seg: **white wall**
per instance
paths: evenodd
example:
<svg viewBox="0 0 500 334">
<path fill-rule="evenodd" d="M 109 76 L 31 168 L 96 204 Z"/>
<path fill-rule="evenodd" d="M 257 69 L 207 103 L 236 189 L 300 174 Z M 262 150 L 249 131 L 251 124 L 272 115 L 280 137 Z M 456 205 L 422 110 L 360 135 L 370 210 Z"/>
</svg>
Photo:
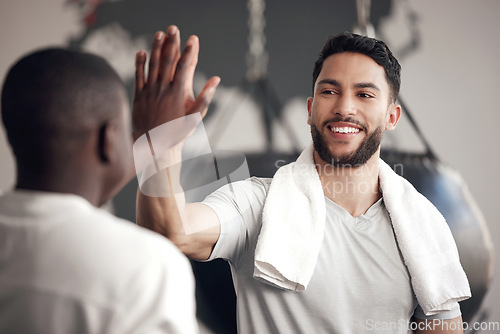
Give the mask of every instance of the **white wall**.
<svg viewBox="0 0 500 334">
<path fill-rule="evenodd" d="M 500 238 L 500 227 L 495 216 L 500 200 L 500 177 L 498 173 L 500 162 L 500 117 L 499 90 L 500 66 L 498 62 L 500 51 L 499 39 L 500 25 L 500 0 L 410 0 L 411 4 L 420 17 L 418 25 L 421 32 L 421 48 L 402 62 L 403 70 L 402 94 L 413 110 L 418 111 L 415 116 L 432 145 L 442 159 L 460 170 L 484 214 L 491 230 L 494 242 Z M 81 29 L 75 9 L 62 5 L 65 0 L 2 0 L 0 7 L 0 21 L 3 27 L 0 31 L 0 41 L 2 48 L 0 55 L 0 73 L 3 78 L 8 67 L 20 54 L 39 46 L 63 43 L 69 35 L 77 33 Z M 14 178 L 14 164 L 1 127 L 0 132 L 0 189 L 6 189 L 12 186 Z M 383 32 L 388 42 L 401 40 L 401 34 L 406 33 L 396 7 L 394 19 L 386 22 Z M 489 320 L 500 321 L 500 307 L 494 303 L 500 298 L 500 280 L 496 279 L 484 305 L 492 311 Z M 500 272 L 500 256 L 496 256 L 496 277 Z"/>
</svg>

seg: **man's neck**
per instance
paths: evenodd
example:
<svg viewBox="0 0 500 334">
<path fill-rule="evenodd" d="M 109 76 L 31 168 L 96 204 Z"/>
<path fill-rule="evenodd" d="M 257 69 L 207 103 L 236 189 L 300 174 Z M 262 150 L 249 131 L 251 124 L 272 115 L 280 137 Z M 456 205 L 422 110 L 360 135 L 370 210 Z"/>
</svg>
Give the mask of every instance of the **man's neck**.
<svg viewBox="0 0 500 334">
<path fill-rule="evenodd" d="M 52 174 L 48 174 L 41 176 L 25 173 L 18 170 L 18 176 L 15 188 L 17 189 L 50 192 L 59 193 L 74 194 L 82 197 L 86 199 L 95 206 L 99 206 L 101 204 L 99 200 L 99 194 L 93 186 L 94 180 L 84 179 L 84 173 L 74 173 L 68 174 L 63 172 L 56 175 Z M 75 177 L 76 174 L 80 177 Z"/>
<path fill-rule="evenodd" d="M 378 170 L 378 160 L 379 156 L 378 152 L 371 157 L 366 164 L 358 167 L 352 167 L 342 166 L 336 167 L 326 163 L 322 160 L 316 152 L 314 152 L 314 159 L 323 188 L 325 196 L 332 200 L 347 211 L 354 217 L 362 215 L 377 201 L 382 197 L 379 189 Z"/>
</svg>

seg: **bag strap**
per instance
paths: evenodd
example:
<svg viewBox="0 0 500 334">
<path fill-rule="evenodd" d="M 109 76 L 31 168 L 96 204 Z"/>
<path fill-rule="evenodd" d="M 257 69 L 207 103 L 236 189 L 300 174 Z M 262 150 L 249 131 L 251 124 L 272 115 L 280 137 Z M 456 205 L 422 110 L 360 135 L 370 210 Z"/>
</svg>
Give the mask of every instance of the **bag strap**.
<svg viewBox="0 0 500 334">
<path fill-rule="evenodd" d="M 423 144 L 426 150 L 425 154 L 428 158 L 432 160 L 436 161 L 440 160 L 438 158 L 432 149 L 429 143 L 423 134 L 423 133 L 418 125 L 415 120 L 410 111 L 407 107 L 403 100 L 399 97 L 398 96 L 398 101 L 401 106 L 403 110 L 403 113 L 406 115 L 417 135 Z"/>
</svg>

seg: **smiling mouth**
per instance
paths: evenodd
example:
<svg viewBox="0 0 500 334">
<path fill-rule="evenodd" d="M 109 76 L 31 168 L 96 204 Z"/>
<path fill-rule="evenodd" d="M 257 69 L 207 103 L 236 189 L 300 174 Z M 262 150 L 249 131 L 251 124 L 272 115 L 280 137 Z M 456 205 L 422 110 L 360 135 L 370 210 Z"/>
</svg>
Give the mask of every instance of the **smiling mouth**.
<svg viewBox="0 0 500 334">
<path fill-rule="evenodd" d="M 346 127 L 348 126 L 343 127 L 329 126 L 330 131 L 336 133 L 359 133 L 360 129 L 359 128 L 351 127 Z"/>
</svg>

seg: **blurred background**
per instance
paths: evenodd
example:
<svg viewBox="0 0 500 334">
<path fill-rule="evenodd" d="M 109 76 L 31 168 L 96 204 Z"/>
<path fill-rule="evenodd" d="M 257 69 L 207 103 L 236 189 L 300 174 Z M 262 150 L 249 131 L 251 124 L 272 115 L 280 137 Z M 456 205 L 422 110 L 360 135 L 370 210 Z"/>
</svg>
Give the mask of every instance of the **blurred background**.
<svg viewBox="0 0 500 334">
<path fill-rule="evenodd" d="M 477 301 L 469 320 L 500 322 L 500 282 L 497 278 L 500 265 L 500 256 L 491 256 L 491 239 L 494 246 L 500 235 L 500 227 L 495 217 L 500 201 L 500 148 L 498 88 L 500 75 L 498 34 L 500 30 L 500 2 L 495 0 L 380 0 L 371 2 L 364 0 L 274 0 L 270 1 L 190 0 L 177 1 L 157 0 L 2 0 L 0 7 L 0 44 L 0 73 L 3 78 L 10 65 L 23 54 L 40 47 L 59 45 L 87 50 L 105 56 L 119 73 L 131 92 L 133 88 L 134 54 L 141 49 L 149 50 L 154 32 L 173 24 L 179 25 L 183 42 L 192 34 L 199 35 L 201 48 L 195 83 L 196 89 L 200 89 L 206 79 L 215 74 L 223 79 L 205 123 L 212 150 L 236 150 L 248 154 L 252 174 L 269 173 L 268 169 L 259 167 L 265 160 L 271 168 L 282 157 L 292 157 L 309 143 L 310 136 L 307 124 L 306 98 L 311 95 L 312 68 L 327 36 L 343 31 L 364 30 L 385 41 L 402 64 L 401 99 L 419 126 L 427 147 L 406 117 L 395 132 L 384 139 L 384 148 L 413 154 L 425 166 L 429 160 L 428 147 L 432 149 L 433 172 L 444 173 L 454 180 L 463 196 L 445 207 L 454 222 L 468 215 L 475 223 L 456 223 L 452 228 L 463 260 L 470 263 L 467 273 L 477 287 Z M 0 190 L 6 191 L 13 186 L 15 178 L 14 161 L 2 127 L 0 127 Z M 117 215 L 134 220 L 135 179 L 109 205 Z M 206 297 L 198 305 L 217 315 L 232 305 L 212 305 Z M 440 199 L 454 200 L 455 190 L 438 191 Z M 225 332 L 208 321 L 203 331 Z M 214 287 L 226 282 L 210 276 Z M 203 268 L 194 267 L 198 275 L 206 275 Z M 477 330 L 470 333 L 494 333 L 486 330 Z"/>
</svg>

